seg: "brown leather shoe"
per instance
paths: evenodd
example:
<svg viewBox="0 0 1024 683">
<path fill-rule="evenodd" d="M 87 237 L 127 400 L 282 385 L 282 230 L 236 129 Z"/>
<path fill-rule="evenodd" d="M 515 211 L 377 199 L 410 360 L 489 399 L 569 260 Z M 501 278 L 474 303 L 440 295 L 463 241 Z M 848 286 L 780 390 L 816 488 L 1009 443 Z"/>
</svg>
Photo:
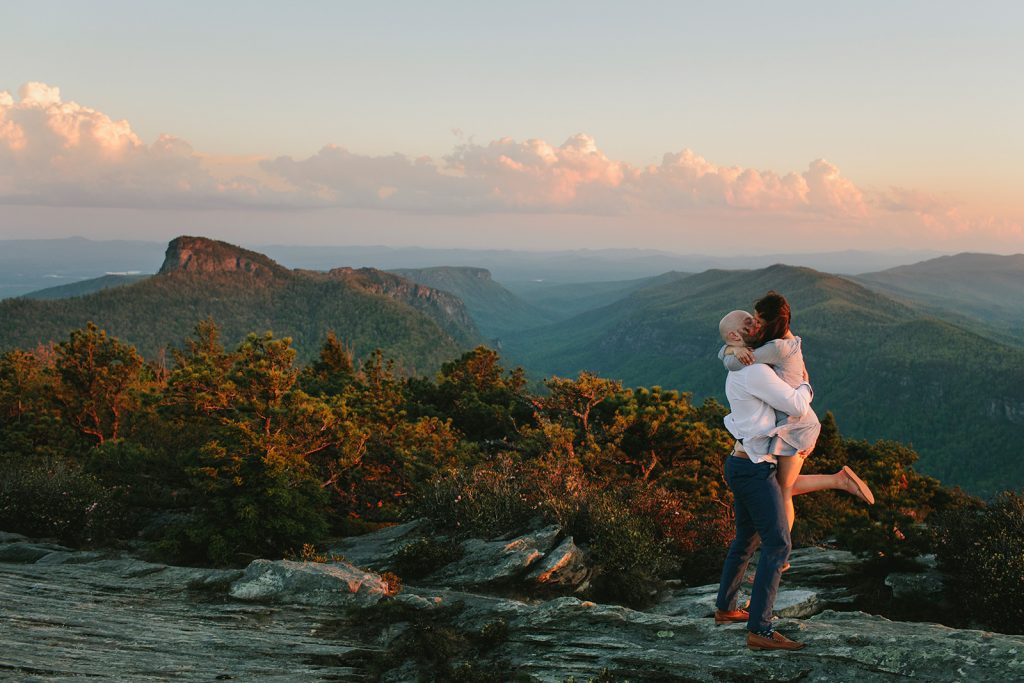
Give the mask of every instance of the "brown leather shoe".
<svg viewBox="0 0 1024 683">
<path fill-rule="evenodd" d="M 719 625 L 727 623 L 746 623 L 749 619 L 749 612 L 744 609 L 740 609 L 729 611 L 716 610 L 714 616 L 716 625 Z"/>
<path fill-rule="evenodd" d="M 747 647 L 752 650 L 797 650 L 803 648 L 805 644 L 791 640 L 777 631 L 772 633 L 771 638 L 761 636 L 752 632 L 748 632 L 747 639 Z"/>
</svg>

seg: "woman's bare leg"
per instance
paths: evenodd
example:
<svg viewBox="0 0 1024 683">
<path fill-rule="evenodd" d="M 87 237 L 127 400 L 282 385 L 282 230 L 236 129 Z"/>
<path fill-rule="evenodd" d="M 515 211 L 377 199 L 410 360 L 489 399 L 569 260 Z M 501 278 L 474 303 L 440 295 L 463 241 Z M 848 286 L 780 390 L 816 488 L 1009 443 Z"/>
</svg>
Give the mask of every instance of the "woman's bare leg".
<svg viewBox="0 0 1024 683">
<path fill-rule="evenodd" d="M 783 502 L 789 528 L 792 531 L 795 515 L 792 497 L 797 494 L 794 488 L 796 483 L 801 479 L 800 472 L 805 458 L 799 454 L 791 456 L 781 456 L 777 457 L 778 465 L 777 480 L 781 489 Z"/>
<path fill-rule="evenodd" d="M 834 474 L 828 475 L 817 474 L 811 475 L 801 475 L 797 478 L 792 487 L 792 495 L 799 495 L 821 490 L 836 489 L 847 491 L 852 493 L 848 480 L 841 471 Z"/>
<path fill-rule="evenodd" d="M 874 501 L 870 489 L 856 475 L 850 468 L 845 468 L 831 475 L 799 475 L 791 487 L 791 495 L 799 495 L 821 490 L 842 490 L 858 497 L 872 505 Z M 781 458 L 779 473 L 781 478 L 782 473 Z"/>
</svg>

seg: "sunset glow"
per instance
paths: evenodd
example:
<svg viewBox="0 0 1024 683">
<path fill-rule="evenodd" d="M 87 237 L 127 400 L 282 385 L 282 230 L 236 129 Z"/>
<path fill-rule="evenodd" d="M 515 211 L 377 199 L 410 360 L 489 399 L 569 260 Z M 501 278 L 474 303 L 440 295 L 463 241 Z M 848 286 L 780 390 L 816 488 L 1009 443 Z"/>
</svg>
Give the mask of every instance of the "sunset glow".
<svg viewBox="0 0 1024 683">
<path fill-rule="evenodd" d="M 1024 243 L 1018 169 L 1006 161 L 1024 150 L 1020 127 L 1006 122 L 1024 107 L 1013 88 L 995 89 L 993 71 L 1006 71 L 1004 24 L 998 17 L 966 23 L 967 37 L 949 34 L 951 18 L 939 12 L 925 19 L 936 43 L 904 30 L 913 23 L 900 9 L 890 10 L 888 29 L 859 63 L 817 52 L 829 37 L 840 51 L 855 40 L 847 16 L 821 17 L 821 26 L 792 27 L 750 5 L 726 35 L 732 46 L 728 59 L 713 52 L 690 24 L 724 27 L 717 12 L 688 10 L 574 17 L 608 42 L 616 35 L 615 20 L 667 37 L 662 21 L 674 20 L 691 45 L 635 43 L 637 63 L 629 69 L 610 54 L 587 54 L 600 93 L 571 80 L 586 40 L 561 36 L 562 43 L 531 43 L 547 60 L 481 51 L 485 42 L 457 38 L 435 18 L 421 18 L 453 41 L 411 54 L 398 37 L 415 42 L 403 23 L 366 9 L 352 15 L 325 4 L 314 11 L 380 30 L 374 59 L 361 60 L 358 74 L 343 66 L 355 47 L 324 43 L 315 58 L 305 49 L 275 65 L 239 40 L 243 30 L 295 44 L 299 19 L 260 8 L 244 18 L 216 9 L 216 17 L 239 19 L 239 32 L 195 36 L 181 17 L 132 57 L 148 64 L 159 58 L 167 83 L 157 90 L 129 67 L 102 80 L 62 62 L 15 53 L 24 36 L 0 49 L 5 64 L 18 64 L 0 88 L 0 238 L 65 235 L 166 239 L 184 223 L 226 239 L 258 243 L 285 228 L 296 243 L 466 245 L 524 248 L 637 246 L 725 253 L 787 244 L 791 250 L 906 247 L 1013 252 Z M 194 92 L 184 85 L 196 59 L 229 49 L 248 56 L 274 80 L 272 87 L 255 87 L 248 67 L 215 86 L 199 75 Z M 109 42 L 88 39 L 65 20 L 45 39 L 55 51 L 75 49 L 81 64 L 107 65 L 116 46 L 131 49 L 130 32 L 114 32 Z M 937 57 L 947 46 L 985 43 L 992 61 L 976 55 L 952 67 Z M 805 31 L 806 53 L 788 44 L 767 52 L 759 21 L 789 36 Z M 814 85 L 801 92 L 783 80 L 770 98 L 763 79 L 784 65 Z M 506 29 L 479 29 L 503 45 L 520 21 L 544 35 L 548 31 L 514 12 Z M 460 72 L 476 95 L 454 94 L 446 73 Z M 29 35 L 42 24 L 27 11 L 10 19 Z M 923 58 L 901 62 L 892 57 L 905 45 L 916 45 Z M 938 75 L 964 85 L 963 93 L 933 85 Z M 101 22 L 70 3 L 66 12 L 85 22 Z M 198 41 L 187 55 L 174 41 L 185 34 Z M 315 24 L 302 24 L 309 40 L 324 36 Z M 632 103 L 611 117 L 612 98 Z M 447 127 L 422 128 L 442 112 Z M 835 79 L 823 80 L 826 63 L 836 70 Z M 663 80 L 669 64 L 677 66 L 673 80 Z M 751 95 L 739 108 L 735 92 Z M 387 135 L 403 122 L 407 132 Z"/>
</svg>

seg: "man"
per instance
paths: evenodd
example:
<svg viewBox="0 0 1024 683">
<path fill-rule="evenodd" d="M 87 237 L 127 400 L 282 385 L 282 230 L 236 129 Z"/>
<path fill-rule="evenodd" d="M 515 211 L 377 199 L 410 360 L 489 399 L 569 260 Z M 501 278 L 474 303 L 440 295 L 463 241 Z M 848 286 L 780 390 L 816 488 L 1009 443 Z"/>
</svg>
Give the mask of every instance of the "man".
<svg viewBox="0 0 1024 683">
<path fill-rule="evenodd" d="M 783 564 L 787 561 L 791 548 L 791 540 L 780 487 L 776 479 L 777 457 L 768 453 L 769 440 L 763 437 L 776 425 L 775 409 L 791 415 L 802 415 L 809 407 L 812 394 L 810 386 L 805 383 L 794 389 L 777 377 L 768 365 L 753 364 L 727 374 L 726 392 L 731 412 L 725 419 L 725 426 L 737 440 L 734 452 L 726 459 L 725 478 L 734 495 L 736 533 L 723 567 L 715 614 L 716 624 L 739 622 L 747 622 L 747 647 L 753 650 L 796 650 L 804 646 L 775 631 L 772 622 L 772 613 Z M 738 342 L 753 343 L 757 329 L 757 321 L 746 311 L 732 311 L 720 321 L 720 332 L 726 344 Z M 737 594 L 751 556 L 756 548 L 759 535 L 761 551 L 752 589 L 749 610 L 737 609 Z"/>
</svg>

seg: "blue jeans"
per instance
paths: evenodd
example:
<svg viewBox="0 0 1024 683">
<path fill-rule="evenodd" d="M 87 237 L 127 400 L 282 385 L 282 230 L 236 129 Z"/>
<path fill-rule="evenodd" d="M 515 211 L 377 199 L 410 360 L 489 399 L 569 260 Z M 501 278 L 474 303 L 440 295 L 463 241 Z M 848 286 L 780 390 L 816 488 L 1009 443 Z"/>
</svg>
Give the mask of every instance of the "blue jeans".
<svg viewBox="0 0 1024 683">
<path fill-rule="evenodd" d="M 734 495 L 736 535 L 730 547 L 724 564 L 716 606 L 719 610 L 734 611 L 737 605 L 737 594 L 750 559 L 758 544 L 757 538 L 760 537 L 761 554 L 756 570 L 749 608 L 748 630 L 757 632 L 770 628 L 773 607 L 781 576 L 781 568 L 788 558 L 791 548 L 791 540 L 779 486 L 776 477 L 777 465 L 765 462 L 756 464 L 745 458 L 728 456 L 725 465 L 725 479 Z"/>
</svg>

